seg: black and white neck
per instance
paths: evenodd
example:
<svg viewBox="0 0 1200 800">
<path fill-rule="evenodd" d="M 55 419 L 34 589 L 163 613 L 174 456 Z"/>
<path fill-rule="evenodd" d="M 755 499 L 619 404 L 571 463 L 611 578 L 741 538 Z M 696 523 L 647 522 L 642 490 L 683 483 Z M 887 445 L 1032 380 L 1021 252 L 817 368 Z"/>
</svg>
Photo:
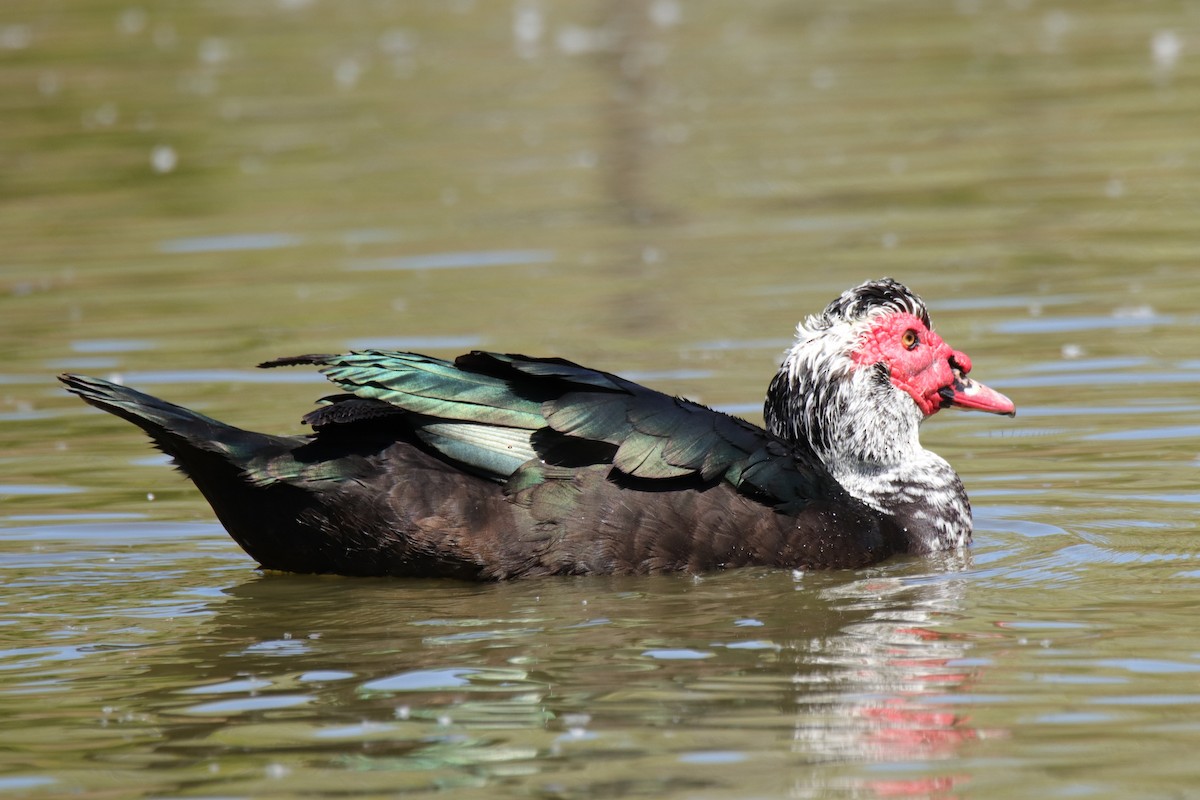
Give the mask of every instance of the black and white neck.
<svg viewBox="0 0 1200 800">
<path fill-rule="evenodd" d="M 959 476 L 943 458 L 921 446 L 918 433 L 921 422 L 942 406 L 938 388 L 915 386 L 922 381 L 899 374 L 897 363 L 916 350 L 911 341 L 930 348 L 942 341 L 930 329 L 924 302 L 893 281 L 870 282 L 845 293 L 822 313 L 799 324 L 796 338 L 769 387 L 763 411 L 768 431 L 789 441 L 808 443 L 845 491 L 883 514 L 891 516 L 904 535 L 909 552 L 927 552 L 964 546 L 970 541 L 972 529 L 970 506 Z M 902 343 L 899 358 L 888 358 L 889 349 L 879 341 L 897 331 Z M 948 367 L 944 373 L 952 379 L 955 369 Z"/>
</svg>

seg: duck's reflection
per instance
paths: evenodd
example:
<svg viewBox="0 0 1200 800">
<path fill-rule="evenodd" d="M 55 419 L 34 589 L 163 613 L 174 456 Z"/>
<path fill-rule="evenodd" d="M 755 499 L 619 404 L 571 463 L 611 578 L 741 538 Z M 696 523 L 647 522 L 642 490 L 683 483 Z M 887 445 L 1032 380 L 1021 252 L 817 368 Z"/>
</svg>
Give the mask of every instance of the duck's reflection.
<svg viewBox="0 0 1200 800">
<path fill-rule="evenodd" d="M 943 793 L 962 779 L 947 761 L 979 734 L 950 698 L 972 679 L 972 667 L 960 666 L 969 645 L 944 630 L 961 608 L 963 556 L 948 555 L 859 573 L 804 574 L 748 570 L 697 578 L 682 577 L 543 580 L 495 585 L 263 575 L 224 591 L 208 634 L 152 669 L 153 685 L 175 687 L 143 698 L 163 722 L 163 752 L 200 754 L 216 763 L 257 750 L 264 758 L 286 745 L 311 764 L 405 771 L 409 780 L 430 787 L 518 779 L 568 794 L 593 791 L 662 792 L 683 787 L 809 797 L 835 787 L 878 796 L 925 796 Z"/>
</svg>

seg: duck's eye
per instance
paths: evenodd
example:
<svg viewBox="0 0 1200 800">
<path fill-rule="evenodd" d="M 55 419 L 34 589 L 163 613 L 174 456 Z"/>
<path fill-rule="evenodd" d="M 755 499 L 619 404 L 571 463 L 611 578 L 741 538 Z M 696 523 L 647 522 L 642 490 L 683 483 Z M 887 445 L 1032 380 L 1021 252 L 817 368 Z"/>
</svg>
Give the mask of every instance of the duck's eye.
<svg viewBox="0 0 1200 800">
<path fill-rule="evenodd" d="M 908 329 L 903 335 L 901 341 L 902 345 L 908 350 L 912 350 L 916 348 L 919 343 L 919 338 L 917 332 L 912 329 Z"/>
</svg>

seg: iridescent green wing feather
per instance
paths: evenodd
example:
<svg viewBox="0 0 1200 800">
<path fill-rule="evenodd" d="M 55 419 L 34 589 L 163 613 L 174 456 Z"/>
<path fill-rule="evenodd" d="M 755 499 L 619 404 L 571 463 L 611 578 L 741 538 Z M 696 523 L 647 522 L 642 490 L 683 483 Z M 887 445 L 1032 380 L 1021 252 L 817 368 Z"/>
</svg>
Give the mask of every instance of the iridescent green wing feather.
<svg viewBox="0 0 1200 800">
<path fill-rule="evenodd" d="M 816 456 L 808 448 L 796 448 L 769 435 L 759 427 L 687 400 L 662 394 L 607 373 L 592 370 L 558 359 L 534 359 L 511 355 L 473 353 L 457 360 L 457 365 L 506 379 L 519 388 L 522 380 L 541 383 L 540 393 L 525 389 L 528 396 L 545 396 L 540 406 L 548 428 L 560 435 L 559 453 L 571 442 L 603 442 L 616 447 L 611 456 L 611 464 L 628 476 L 652 480 L 696 476 L 702 483 L 722 478 L 743 492 L 792 509 L 837 486 Z M 544 436 L 534 438 L 534 447 L 544 454 L 543 443 L 552 441 Z"/>
</svg>

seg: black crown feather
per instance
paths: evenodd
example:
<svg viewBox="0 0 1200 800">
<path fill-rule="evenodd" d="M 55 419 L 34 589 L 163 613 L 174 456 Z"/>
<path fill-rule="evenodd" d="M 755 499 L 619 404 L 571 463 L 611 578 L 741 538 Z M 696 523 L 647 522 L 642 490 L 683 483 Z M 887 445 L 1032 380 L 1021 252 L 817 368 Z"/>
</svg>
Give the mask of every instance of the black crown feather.
<svg viewBox="0 0 1200 800">
<path fill-rule="evenodd" d="M 874 309 L 911 313 L 921 319 L 928 328 L 931 324 L 927 308 L 923 300 L 904 285 L 891 278 L 883 278 L 864 283 L 846 291 L 830 303 L 819 317 L 810 321 L 820 328 L 827 328 L 839 321 L 852 321 L 863 318 Z"/>
</svg>

